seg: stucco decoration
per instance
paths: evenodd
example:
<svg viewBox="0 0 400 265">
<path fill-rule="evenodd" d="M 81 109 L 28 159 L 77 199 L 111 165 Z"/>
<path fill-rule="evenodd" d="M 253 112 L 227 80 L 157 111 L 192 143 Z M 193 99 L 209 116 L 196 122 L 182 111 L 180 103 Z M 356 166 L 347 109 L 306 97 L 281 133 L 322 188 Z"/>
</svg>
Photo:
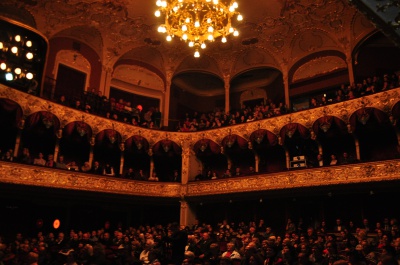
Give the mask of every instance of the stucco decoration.
<svg viewBox="0 0 400 265">
<path fill-rule="evenodd" d="M 74 39 L 82 42 L 86 44 L 92 48 L 97 54 L 100 58 L 102 58 L 103 52 L 103 40 L 100 32 L 95 27 L 85 26 L 78 26 L 70 28 L 69 28 L 57 33 L 53 38 L 58 37 L 66 37 Z"/>
<path fill-rule="evenodd" d="M 31 13 L 22 7 L 18 7 L 14 5 L 5 5 L 0 8 L 0 16 L 3 16 L 22 23 L 29 26 L 33 28 L 36 28 L 36 22 L 34 18 Z"/>
<path fill-rule="evenodd" d="M 360 39 L 368 33 L 372 31 L 374 28 L 371 22 L 367 20 L 363 14 L 359 13 L 357 13 L 354 17 L 354 18 L 352 22 L 353 26 L 352 27 L 352 37 L 354 40 L 358 40 Z"/>
<path fill-rule="evenodd" d="M 302 33 L 298 37 L 293 40 L 292 45 L 293 47 L 291 51 L 291 55 L 293 59 L 302 57 L 310 53 L 322 50 L 329 49 L 337 49 L 337 45 L 333 39 L 324 32 L 319 30 L 311 30 Z"/>
<path fill-rule="evenodd" d="M 221 71 L 219 70 L 218 63 L 212 58 L 204 54 L 199 58 L 195 58 L 191 56 L 186 57 L 178 67 L 174 74 L 177 74 L 181 72 L 194 70 L 198 71 L 207 72 L 215 74 L 219 76 L 221 76 Z"/>
<path fill-rule="evenodd" d="M 164 61 L 162 56 L 160 52 L 154 48 L 147 46 L 142 46 L 131 50 L 122 55 L 119 59 L 122 60 L 133 60 L 142 62 L 146 64 L 146 65 L 150 65 L 156 68 L 162 72 L 164 68 Z"/>
<path fill-rule="evenodd" d="M 293 76 L 293 83 L 300 80 L 314 77 L 322 74 L 326 74 L 334 71 L 340 69 L 346 69 L 347 67 L 346 63 L 343 59 L 336 56 L 327 56 L 323 57 L 316 58 L 305 63 L 298 68 L 295 72 Z"/>
<path fill-rule="evenodd" d="M 115 68 L 113 75 L 113 78 L 127 83 L 139 86 L 163 91 L 164 89 L 164 83 L 162 79 L 157 75 L 153 72 L 143 67 L 135 65 L 120 65 Z"/>
<path fill-rule="evenodd" d="M 232 73 L 234 75 L 247 69 L 249 69 L 249 66 L 254 67 L 262 66 L 275 68 L 279 69 L 278 64 L 273 56 L 269 53 L 261 49 L 252 49 L 244 51 L 242 54 L 238 55 L 238 59 L 234 67 Z"/>
</svg>

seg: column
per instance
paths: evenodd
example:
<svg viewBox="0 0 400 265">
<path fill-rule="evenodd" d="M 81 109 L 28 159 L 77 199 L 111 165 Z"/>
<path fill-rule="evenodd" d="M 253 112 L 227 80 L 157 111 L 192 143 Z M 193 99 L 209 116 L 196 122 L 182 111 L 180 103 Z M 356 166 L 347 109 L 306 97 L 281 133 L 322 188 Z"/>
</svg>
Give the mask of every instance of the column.
<svg viewBox="0 0 400 265">
<path fill-rule="evenodd" d="M 189 179 L 189 175 L 190 169 L 189 171 L 190 161 L 190 147 L 188 143 L 186 142 L 184 142 L 182 148 L 182 157 L 181 176 L 181 184 L 187 184 Z"/>
<path fill-rule="evenodd" d="M 169 111 L 171 88 L 173 73 L 174 72 L 170 70 L 166 72 L 166 76 L 164 92 L 164 100 L 163 109 L 160 105 L 160 109 L 162 109 L 162 117 L 161 125 L 166 127 L 168 126 L 169 118 Z"/>
<path fill-rule="evenodd" d="M 224 80 L 225 96 L 225 113 L 228 113 L 230 110 L 230 76 L 229 74 L 225 74 L 224 76 Z"/>
<path fill-rule="evenodd" d="M 16 137 L 14 149 L 14 153 L 12 154 L 14 158 L 17 158 L 18 156 L 19 149 L 21 136 L 23 128 L 24 128 L 25 120 L 26 119 L 21 119 L 21 120 L 18 125 L 18 131 Z"/>
<path fill-rule="evenodd" d="M 88 161 L 90 165 L 93 165 L 94 151 L 95 140 L 95 136 L 93 135 L 90 140 L 90 146 L 89 161 Z"/>
<path fill-rule="evenodd" d="M 58 161 L 58 157 L 59 151 L 60 140 L 62 137 L 62 129 L 59 129 L 56 133 L 56 137 L 57 137 L 55 145 L 54 156 L 53 154 L 54 158 L 54 161 Z"/>
<path fill-rule="evenodd" d="M 353 59 L 351 55 L 351 52 L 350 52 L 347 54 L 346 61 L 348 69 L 349 79 L 350 85 L 353 84 L 355 84 L 354 76 Z"/>
<path fill-rule="evenodd" d="M 196 217 L 194 210 L 190 206 L 185 199 L 183 195 L 180 201 L 180 225 L 186 226 L 190 226 L 194 224 Z"/>
<path fill-rule="evenodd" d="M 287 107 L 287 108 L 291 109 L 290 102 L 289 84 L 289 82 L 288 73 L 286 69 L 285 72 L 283 74 L 284 94 L 285 92 L 285 104 Z"/>
<path fill-rule="evenodd" d="M 148 151 L 148 153 L 150 157 L 150 168 L 149 177 L 153 175 L 152 174 L 154 169 L 154 164 L 153 153 L 151 147 L 150 147 Z"/>
<path fill-rule="evenodd" d="M 124 143 L 121 143 L 119 146 L 121 152 L 120 161 L 119 175 L 122 176 L 123 176 L 124 160 L 124 153 L 125 147 Z"/>
<path fill-rule="evenodd" d="M 113 69 L 109 67 L 103 65 L 100 80 L 100 85 L 99 90 L 102 91 L 102 94 L 108 97 L 109 97 L 110 90 L 110 86 L 111 82 Z"/>
<path fill-rule="evenodd" d="M 285 148 L 286 162 L 286 166 L 288 170 L 290 167 L 290 156 L 289 151 Z"/>
<path fill-rule="evenodd" d="M 258 174 L 259 170 L 259 161 L 260 159 L 258 154 L 255 154 L 255 172 L 257 172 Z"/>
</svg>

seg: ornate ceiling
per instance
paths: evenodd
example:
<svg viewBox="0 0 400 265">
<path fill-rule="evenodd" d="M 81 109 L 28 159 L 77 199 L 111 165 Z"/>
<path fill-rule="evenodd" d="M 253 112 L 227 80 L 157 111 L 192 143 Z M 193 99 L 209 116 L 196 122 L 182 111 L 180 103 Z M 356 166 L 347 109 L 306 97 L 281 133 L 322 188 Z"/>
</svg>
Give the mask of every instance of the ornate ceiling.
<svg viewBox="0 0 400 265">
<path fill-rule="evenodd" d="M 246 74 L 246 83 L 255 86 L 269 85 L 278 76 L 276 72 L 293 73 L 289 78 L 290 82 L 316 75 L 300 67 L 298 72 L 292 69 L 300 61 L 314 54 L 311 64 L 319 66 L 319 72 L 328 72 L 345 67 L 345 60 L 337 58 L 330 60 L 331 53 L 340 53 L 349 56 L 358 42 L 375 30 L 372 24 L 346 0 L 281 0 L 259 1 L 255 0 L 239 1 L 239 11 L 244 15 L 244 21 L 237 27 L 240 33 L 238 38 L 229 37 L 226 44 L 216 41 L 208 45 L 200 59 L 193 58 L 193 51 L 182 41 L 175 39 L 170 43 L 165 41 L 165 36 L 157 32 L 158 25 L 161 21 L 153 15 L 156 8 L 155 1 L 149 0 L 130 1 L 126 0 L 9 0 L 0 2 L 0 14 L 32 26 L 45 34 L 49 40 L 60 37 L 71 38 L 88 45 L 96 52 L 106 69 L 113 69 L 122 60 L 129 60 L 143 66 L 157 69 L 164 79 L 171 75 L 176 76 L 172 82 L 195 93 L 210 94 L 224 94 L 224 77 L 229 78 L 232 91 L 241 91 L 243 87 L 243 79 L 240 75 Z M 148 80 L 149 87 L 159 82 L 160 74 L 151 81 L 148 71 L 140 67 L 125 67 L 118 68 L 118 78 L 124 81 L 126 74 L 122 69 L 127 69 L 132 73 L 136 68 L 135 80 L 131 81 Z M 204 86 L 204 76 L 185 74 L 192 71 L 201 72 L 214 77 Z"/>
</svg>

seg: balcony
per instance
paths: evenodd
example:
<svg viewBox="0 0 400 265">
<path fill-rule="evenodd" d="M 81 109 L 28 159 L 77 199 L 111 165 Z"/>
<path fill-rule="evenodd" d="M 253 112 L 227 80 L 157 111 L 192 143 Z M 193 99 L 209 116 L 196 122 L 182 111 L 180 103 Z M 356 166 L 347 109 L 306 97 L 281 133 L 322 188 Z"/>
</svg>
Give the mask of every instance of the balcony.
<svg viewBox="0 0 400 265">
<path fill-rule="evenodd" d="M 151 158 L 157 147 L 165 151 L 165 147 L 180 149 L 181 173 L 182 183 L 137 181 L 114 177 L 103 176 L 7 162 L 0 162 L 0 182 L 11 184 L 43 187 L 48 188 L 127 195 L 141 197 L 178 200 L 184 198 L 193 200 L 207 196 L 214 196 L 232 194 L 245 196 L 250 193 L 289 191 L 306 188 L 340 187 L 360 184 L 367 185 L 383 184 L 389 187 L 400 180 L 400 162 L 397 151 L 399 131 L 399 88 L 335 104 L 263 120 L 213 130 L 197 132 L 169 132 L 142 128 L 114 121 L 65 107 L 43 99 L 0 85 L 0 99 L 11 100 L 21 107 L 22 114 L 18 130 L 24 130 L 24 119 L 35 113 L 44 111 L 53 114 L 56 122 L 52 123 L 56 141 L 63 137 L 62 130 L 70 124 L 83 120 L 92 133 L 88 140 L 92 146 L 97 144 L 95 136 L 106 130 L 114 130 L 117 136 L 115 143 L 123 154 L 128 140 L 135 135 L 144 138 L 146 154 Z M 296 133 L 301 140 L 304 134 L 308 141 L 316 141 L 319 148 L 325 149 L 321 139 L 323 132 L 331 130 L 335 119 L 341 129 L 346 128 L 346 133 L 354 137 L 354 147 L 357 158 L 363 157 L 365 143 L 364 134 L 359 132 L 361 127 L 371 121 L 380 122 L 380 127 L 398 137 L 387 146 L 382 146 L 382 150 L 396 150 L 382 159 L 361 159 L 358 163 L 342 165 L 309 168 L 292 170 L 289 165 L 293 152 L 289 143 Z M 236 160 L 244 155 L 253 154 L 256 162 L 256 173 L 233 178 L 202 181 L 194 181 L 194 175 L 201 165 L 197 154 L 202 153 L 201 143 L 213 144 L 220 149 L 219 155 L 226 156 L 228 166 L 231 159 Z M 259 155 L 254 146 L 264 141 L 272 138 L 286 151 L 281 163 L 287 167 L 278 172 L 274 172 L 258 170 L 257 160 Z M 233 144 L 238 146 L 242 153 L 228 153 Z M 124 159 L 121 159 L 120 170 L 122 174 L 124 167 Z M 328 128 L 323 127 L 329 120 L 332 127 Z M 383 139 L 375 138 L 378 143 Z M 19 139 L 15 145 L 19 147 Z"/>
</svg>

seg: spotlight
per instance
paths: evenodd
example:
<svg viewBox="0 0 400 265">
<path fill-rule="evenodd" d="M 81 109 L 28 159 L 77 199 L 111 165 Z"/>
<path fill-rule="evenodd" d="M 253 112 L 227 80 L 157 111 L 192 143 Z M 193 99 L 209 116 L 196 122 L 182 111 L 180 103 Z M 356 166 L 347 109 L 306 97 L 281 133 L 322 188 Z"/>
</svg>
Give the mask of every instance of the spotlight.
<svg viewBox="0 0 400 265">
<path fill-rule="evenodd" d="M 28 40 L 26 43 L 27 48 L 28 47 L 32 47 L 32 41 Z"/>
<path fill-rule="evenodd" d="M 4 47 L 3 42 L 0 42 L 0 49 L 3 49 Z"/>
<path fill-rule="evenodd" d="M 11 48 L 11 52 L 15 54 L 19 53 L 18 52 L 18 48 L 15 46 Z"/>
<path fill-rule="evenodd" d="M 16 35 L 15 37 L 15 41 L 18 42 L 22 41 L 21 40 L 21 36 L 20 35 Z"/>
<path fill-rule="evenodd" d="M 29 60 L 31 60 L 33 57 L 33 53 L 29 52 L 26 54 L 26 58 Z"/>
<path fill-rule="evenodd" d="M 2 70 L 6 70 L 7 67 L 6 62 L 5 64 L 4 62 L 0 64 L 0 69 Z"/>
</svg>

